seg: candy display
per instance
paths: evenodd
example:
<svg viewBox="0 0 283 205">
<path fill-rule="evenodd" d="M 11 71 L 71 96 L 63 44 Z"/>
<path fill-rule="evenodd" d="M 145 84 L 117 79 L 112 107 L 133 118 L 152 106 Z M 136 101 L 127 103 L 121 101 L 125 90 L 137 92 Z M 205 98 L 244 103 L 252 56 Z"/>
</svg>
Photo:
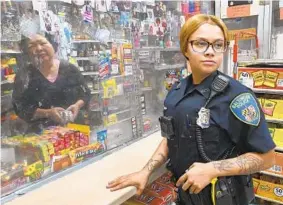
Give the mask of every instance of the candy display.
<svg viewBox="0 0 283 205">
<path fill-rule="evenodd" d="M 171 180 L 172 173 L 168 172 L 167 172 L 146 187 L 143 193 L 139 196 L 135 196 L 122 204 L 125 205 L 141 205 L 145 204 L 152 205 L 165 205 L 172 204 L 172 202 L 176 201 L 177 197 L 174 184 Z"/>
<path fill-rule="evenodd" d="M 277 67 L 279 68 L 272 68 L 272 66 L 268 67 L 265 66 L 264 68 L 247 68 L 243 67 L 239 68 L 238 77 L 239 81 L 249 87 L 254 88 L 272 89 L 277 90 L 283 90 L 283 68 Z"/>
<path fill-rule="evenodd" d="M 21 181 L 23 185 L 31 181 L 38 180 L 44 175 L 50 174 L 52 172 L 57 172 L 68 167 L 84 160 L 90 157 L 92 157 L 104 151 L 106 147 L 100 142 L 89 144 L 89 136 L 83 132 L 69 128 L 63 127 L 49 127 L 43 131 L 41 135 L 17 136 L 2 139 L 2 146 L 6 146 L 13 148 L 16 155 L 15 162 L 6 163 L 1 165 L 1 180 L 2 192 L 3 194 L 11 190 L 12 184 L 16 183 L 14 180 Z"/>
<path fill-rule="evenodd" d="M 269 169 L 259 173 L 260 174 L 255 174 L 253 182 L 256 196 L 255 203 L 262 205 L 270 205 L 268 204 L 277 205 L 282 204 L 283 200 L 282 162 L 283 134 L 283 115 L 282 110 L 283 110 L 282 85 L 283 64 L 274 60 L 270 60 L 267 62 L 262 62 L 256 61 L 250 62 L 248 61 L 240 63 L 241 67 L 238 68 L 238 73 L 237 77 L 240 82 L 246 86 L 254 90 L 258 99 L 259 103 L 267 121 L 270 134 L 277 147 L 275 149 L 275 164 Z"/>
<path fill-rule="evenodd" d="M 255 194 L 271 199 L 278 202 L 278 204 L 282 203 L 283 201 L 282 191 L 283 189 L 283 180 L 275 177 L 263 175 L 255 175 L 255 177 L 253 179 L 254 188 Z"/>
</svg>

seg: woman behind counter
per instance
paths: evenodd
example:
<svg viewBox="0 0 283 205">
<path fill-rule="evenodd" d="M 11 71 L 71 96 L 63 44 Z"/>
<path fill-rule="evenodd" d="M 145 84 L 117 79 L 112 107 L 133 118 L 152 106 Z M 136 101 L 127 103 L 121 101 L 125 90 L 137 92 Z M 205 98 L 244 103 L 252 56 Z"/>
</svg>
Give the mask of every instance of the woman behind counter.
<svg viewBox="0 0 283 205">
<path fill-rule="evenodd" d="M 43 36 L 39 35 L 35 35 L 30 38 L 22 40 L 21 44 L 24 55 L 27 53 L 32 63 L 30 63 L 18 71 L 15 79 L 12 103 L 16 113 L 20 118 L 24 120 L 29 124 L 27 132 L 36 132 L 47 126 L 57 125 L 61 125 L 66 122 L 62 116 L 62 112 L 66 111 L 71 111 L 70 120 L 73 121 L 77 118 L 79 111 L 88 104 L 90 97 L 90 91 L 86 85 L 85 85 L 83 77 L 75 66 L 69 63 L 58 60 L 55 56 L 55 51 L 53 45 Z"/>
</svg>

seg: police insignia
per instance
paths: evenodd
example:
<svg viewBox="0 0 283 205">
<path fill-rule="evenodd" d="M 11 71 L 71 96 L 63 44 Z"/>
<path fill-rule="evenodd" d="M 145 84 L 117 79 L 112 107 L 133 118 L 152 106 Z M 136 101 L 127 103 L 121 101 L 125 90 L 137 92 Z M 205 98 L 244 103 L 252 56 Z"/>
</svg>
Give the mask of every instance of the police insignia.
<svg viewBox="0 0 283 205">
<path fill-rule="evenodd" d="M 232 112 L 236 117 L 236 118 L 245 123 L 248 124 L 256 126 L 258 126 L 258 125 L 260 121 L 260 110 L 256 101 L 252 94 L 248 93 L 244 93 L 239 95 L 231 102 L 230 107 L 230 109 Z"/>
</svg>

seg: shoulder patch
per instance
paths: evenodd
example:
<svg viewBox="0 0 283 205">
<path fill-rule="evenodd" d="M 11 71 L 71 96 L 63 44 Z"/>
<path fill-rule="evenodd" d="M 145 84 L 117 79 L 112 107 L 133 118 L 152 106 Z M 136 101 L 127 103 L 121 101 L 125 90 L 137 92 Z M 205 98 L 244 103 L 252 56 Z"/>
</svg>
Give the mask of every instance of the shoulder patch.
<svg viewBox="0 0 283 205">
<path fill-rule="evenodd" d="M 259 126 L 258 125 L 260 121 L 260 110 L 256 101 L 256 100 L 252 94 L 248 93 L 243 93 L 234 98 L 230 105 L 230 109 L 232 112 L 236 117 L 236 118 L 245 123 L 250 125 L 257 126 Z"/>
</svg>

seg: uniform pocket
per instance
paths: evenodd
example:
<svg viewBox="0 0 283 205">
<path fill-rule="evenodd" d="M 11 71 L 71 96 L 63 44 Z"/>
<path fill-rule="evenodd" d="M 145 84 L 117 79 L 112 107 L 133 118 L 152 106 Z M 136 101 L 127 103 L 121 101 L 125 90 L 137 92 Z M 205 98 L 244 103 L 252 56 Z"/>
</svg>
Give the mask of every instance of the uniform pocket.
<svg viewBox="0 0 283 205">
<path fill-rule="evenodd" d="M 215 126 L 211 125 L 209 128 L 203 129 L 202 130 L 202 139 L 204 143 L 204 148 L 206 152 L 206 153 L 211 159 L 215 159 L 217 156 L 219 149 L 220 144 L 219 133 L 219 128 Z"/>
</svg>

